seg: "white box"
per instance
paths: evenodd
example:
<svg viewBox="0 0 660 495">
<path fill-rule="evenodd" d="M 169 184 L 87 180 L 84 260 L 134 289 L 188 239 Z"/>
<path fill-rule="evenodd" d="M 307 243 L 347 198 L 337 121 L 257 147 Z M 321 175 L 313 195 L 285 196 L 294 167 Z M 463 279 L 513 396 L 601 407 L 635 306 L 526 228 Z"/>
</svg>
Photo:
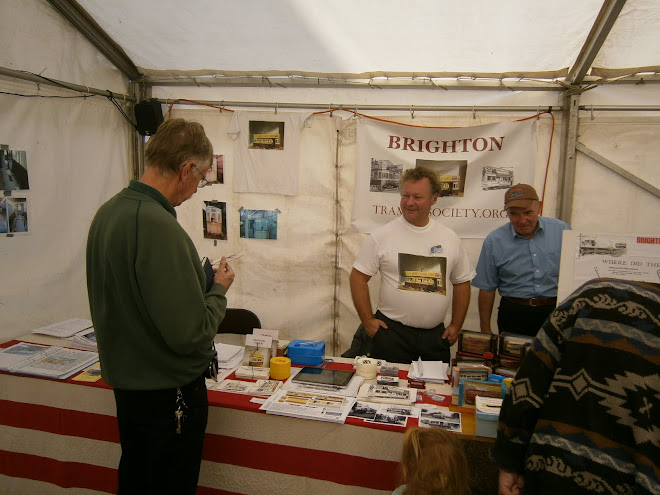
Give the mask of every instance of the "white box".
<svg viewBox="0 0 660 495">
<path fill-rule="evenodd" d="M 498 398 L 475 396 L 475 403 L 476 429 L 476 435 L 491 438 L 496 438 L 497 434 L 497 428 L 500 411 L 503 400 Z"/>
</svg>

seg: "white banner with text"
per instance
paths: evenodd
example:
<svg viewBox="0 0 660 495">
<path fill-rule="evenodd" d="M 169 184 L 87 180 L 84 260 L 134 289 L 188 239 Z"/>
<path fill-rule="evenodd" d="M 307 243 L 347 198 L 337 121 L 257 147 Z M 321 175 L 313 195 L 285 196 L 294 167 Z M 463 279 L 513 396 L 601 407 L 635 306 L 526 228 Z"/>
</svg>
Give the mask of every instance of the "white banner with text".
<svg viewBox="0 0 660 495">
<path fill-rule="evenodd" d="M 358 123 L 358 156 L 351 230 L 362 232 L 369 232 L 401 215 L 399 179 L 405 170 L 419 166 L 431 168 L 438 173 L 441 186 L 439 198 L 431 210 L 431 216 L 452 229 L 461 237 L 481 238 L 508 220 L 503 208 L 504 192 L 512 185 L 518 183 L 533 184 L 536 152 L 536 119 L 518 122 L 507 122 L 464 128 L 429 128 L 389 123 L 363 118 Z"/>
</svg>

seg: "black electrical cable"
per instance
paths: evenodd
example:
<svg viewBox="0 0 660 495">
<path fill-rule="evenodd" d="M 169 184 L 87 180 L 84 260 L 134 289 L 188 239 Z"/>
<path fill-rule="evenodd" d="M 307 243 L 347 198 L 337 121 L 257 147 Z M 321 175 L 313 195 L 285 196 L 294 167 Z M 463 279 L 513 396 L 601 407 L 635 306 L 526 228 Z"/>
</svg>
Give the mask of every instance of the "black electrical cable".
<svg viewBox="0 0 660 495">
<path fill-rule="evenodd" d="M 6 92 L 0 91 L 0 94 L 2 94 L 23 97 L 62 98 L 88 98 L 102 95 L 97 95 L 89 93 L 86 93 L 70 87 L 57 81 L 44 76 L 40 74 L 38 74 L 28 71 L 19 71 L 40 78 L 58 87 L 77 92 L 82 93 L 82 96 L 64 96 L 32 95 Z M 105 97 L 112 102 L 115 107 L 116 107 L 127 122 L 137 131 L 137 124 L 133 122 L 121 107 L 114 97 L 112 92 L 110 90 L 106 90 L 109 94 Z"/>
</svg>

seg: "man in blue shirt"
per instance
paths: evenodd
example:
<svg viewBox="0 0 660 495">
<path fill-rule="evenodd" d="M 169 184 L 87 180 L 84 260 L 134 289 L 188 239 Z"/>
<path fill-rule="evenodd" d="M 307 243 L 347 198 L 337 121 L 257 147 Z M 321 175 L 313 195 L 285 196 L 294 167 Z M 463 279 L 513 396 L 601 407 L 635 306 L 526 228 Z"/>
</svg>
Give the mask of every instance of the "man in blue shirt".
<svg viewBox="0 0 660 495">
<path fill-rule="evenodd" d="M 480 289 L 478 303 L 481 332 L 492 333 L 490 321 L 495 299 L 495 289 L 499 290 L 501 298 L 498 314 L 497 323 L 499 333 L 508 332 L 535 336 L 545 320 L 556 307 L 556 300 L 562 237 L 562 231 L 571 229 L 568 224 L 560 220 L 540 216 L 541 204 L 534 188 L 526 184 L 516 184 L 505 193 L 505 206 L 510 222 L 496 229 L 487 236 L 483 244 L 476 270 L 477 274 L 471 283 Z"/>
</svg>

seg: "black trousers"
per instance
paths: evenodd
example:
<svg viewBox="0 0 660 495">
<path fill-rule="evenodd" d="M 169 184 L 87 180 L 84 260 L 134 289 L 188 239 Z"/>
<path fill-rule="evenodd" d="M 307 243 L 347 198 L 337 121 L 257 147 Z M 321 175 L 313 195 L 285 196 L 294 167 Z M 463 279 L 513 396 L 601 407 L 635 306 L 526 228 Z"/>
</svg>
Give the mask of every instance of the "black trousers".
<svg viewBox="0 0 660 495">
<path fill-rule="evenodd" d="M 370 357 L 384 359 L 389 362 L 408 364 L 420 357 L 424 360 L 435 361 L 442 361 L 450 364 L 450 345 L 448 339 L 441 339 L 445 330 L 444 323 L 430 329 L 423 329 L 407 326 L 397 321 L 389 319 L 378 310 L 374 317 L 383 321 L 388 325 L 388 329 L 380 328 L 372 340 Z"/>
<path fill-rule="evenodd" d="M 195 494 L 200 470 L 204 436 L 208 418 L 208 400 L 204 377 L 201 376 L 190 384 L 180 388 L 186 405 L 181 434 L 176 433 L 177 423 L 175 417 L 177 392 L 176 388 L 144 391 L 114 390 L 122 451 L 118 474 L 118 495 L 160 495 L 164 494 L 181 495 Z"/>
<path fill-rule="evenodd" d="M 555 309 L 555 305 L 545 306 L 525 306 L 508 301 L 502 298 L 499 307 L 497 321 L 499 333 L 508 332 L 532 336 L 536 336 L 539 330 L 548 317 Z"/>
</svg>

